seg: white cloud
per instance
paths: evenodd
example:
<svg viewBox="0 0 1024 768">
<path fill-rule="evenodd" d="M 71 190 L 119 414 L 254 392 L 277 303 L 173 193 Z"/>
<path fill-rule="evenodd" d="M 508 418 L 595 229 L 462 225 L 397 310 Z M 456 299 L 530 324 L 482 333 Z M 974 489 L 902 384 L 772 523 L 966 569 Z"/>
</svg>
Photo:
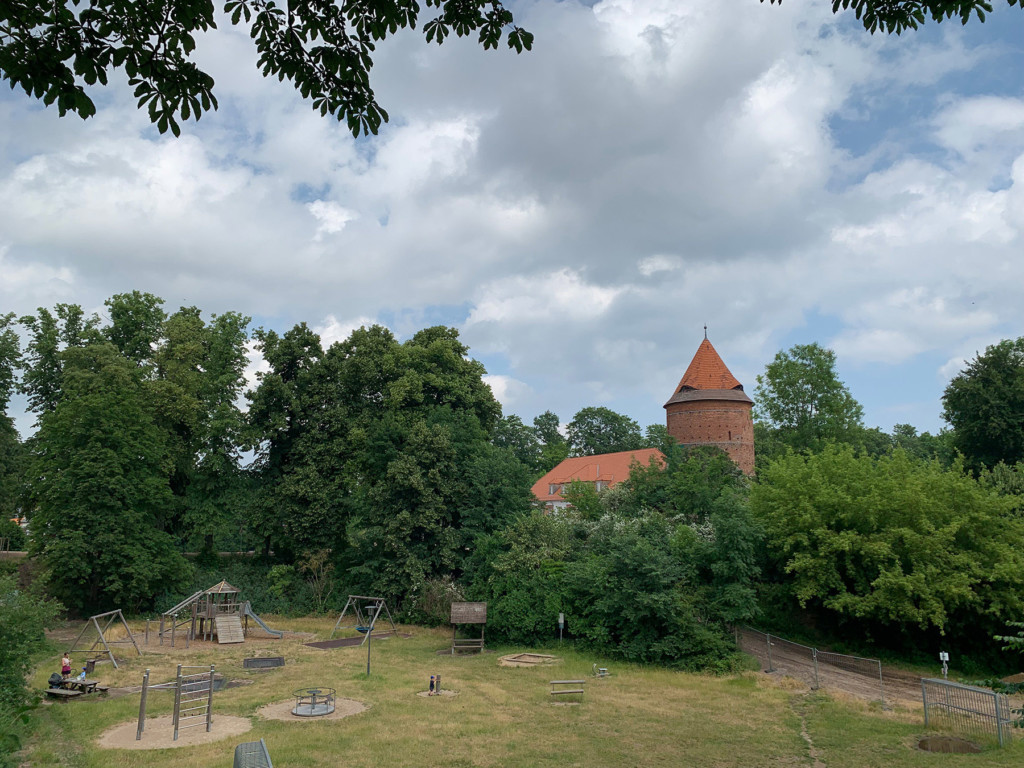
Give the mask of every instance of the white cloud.
<svg viewBox="0 0 1024 768">
<path fill-rule="evenodd" d="M 488 356 L 492 387 L 519 410 L 569 412 L 598 400 L 648 423 L 662 420 L 661 406 L 709 325 L 710 337 L 747 388 L 778 346 L 801 332 L 836 346 L 841 357 L 864 366 L 908 365 L 919 358 L 961 360 L 977 342 L 1017 333 L 1024 250 L 1024 106 L 1020 94 L 1023 55 L 971 42 L 973 27 L 895 38 L 868 35 L 818 0 L 788 0 L 781 7 L 714 0 L 604 0 L 593 5 L 569 2 L 513 4 L 520 22 L 538 36 L 533 53 L 485 52 L 467 39 L 427 47 L 416 31 L 381 45 L 375 58 L 374 87 L 393 119 L 376 138 L 354 140 L 342 123 L 320 117 L 285 84 L 259 76 L 246 32 L 227 25 L 199 42 L 202 60 L 216 80 L 222 107 L 176 140 L 156 136 L 126 89 L 106 92 L 98 117 L 85 123 L 60 119 L 17 94 L 0 93 L 0 297 L 13 312 L 66 300 L 97 307 L 111 293 L 138 288 L 212 312 L 240 310 L 264 325 L 319 318 L 325 345 L 380 317 L 403 329 L 409 324 L 459 323 L 475 357 Z M 965 86 L 979 67 L 986 67 L 986 93 Z M 981 31 L 1012 36 L 1014 16 Z M 996 72 L 1010 73 L 1015 86 L 996 93 Z"/>
<path fill-rule="evenodd" d="M 527 394 L 531 391 L 529 385 L 524 382 L 503 374 L 488 374 L 483 377 L 483 381 L 490 387 L 495 397 L 505 409 L 515 408 L 517 403 Z"/>
<path fill-rule="evenodd" d="M 320 337 L 322 346 L 325 350 L 334 344 L 345 340 L 356 330 L 362 327 L 369 327 L 378 323 L 370 317 L 361 316 L 340 321 L 331 314 L 325 318 L 321 324 L 312 328 Z"/>
<path fill-rule="evenodd" d="M 308 204 L 307 208 L 313 217 L 319 222 L 313 240 L 318 241 L 322 240 L 324 234 L 335 234 L 342 231 L 349 222 L 357 218 L 358 214 L 330 201 L 317 200 Z"/>
</svg>

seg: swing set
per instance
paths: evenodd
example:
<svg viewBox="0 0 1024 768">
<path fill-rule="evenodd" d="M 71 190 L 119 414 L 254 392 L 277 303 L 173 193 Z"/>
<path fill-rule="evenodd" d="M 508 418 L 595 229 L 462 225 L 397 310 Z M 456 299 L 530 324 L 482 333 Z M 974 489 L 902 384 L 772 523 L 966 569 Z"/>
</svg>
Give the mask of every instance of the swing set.
<svg viewBox="0 0 1024 768">
<path fill-rule="evenodd" d="M 377 620 L 382 614 L 386 614 L 387 620 L 391 625 L 392 633 L 397 634 L 397 628 L 389 610 L 385 598 L 368 596 L 349 595 L 345 606 L 338 619 L 330 636 L 332 640 L 347 612 L 351 607 L 355 620 L 355 630 L 365 635 L 361 644 L 366 643 L 366 638 L 370 636 Z"/>
</svg>

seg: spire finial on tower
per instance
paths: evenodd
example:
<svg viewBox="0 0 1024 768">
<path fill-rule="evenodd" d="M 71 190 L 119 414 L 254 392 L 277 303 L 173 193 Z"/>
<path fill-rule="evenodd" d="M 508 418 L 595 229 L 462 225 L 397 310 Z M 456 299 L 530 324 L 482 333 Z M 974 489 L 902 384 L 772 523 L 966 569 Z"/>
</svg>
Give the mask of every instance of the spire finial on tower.
<svg viewBox="0 0 1024 768">
<path fill-rule="evenodd" d="M 707 329 L 708 327 L 706 323 L 704 325 L 704 337 L 706 341 L 707 339 Z"/>
</svg>

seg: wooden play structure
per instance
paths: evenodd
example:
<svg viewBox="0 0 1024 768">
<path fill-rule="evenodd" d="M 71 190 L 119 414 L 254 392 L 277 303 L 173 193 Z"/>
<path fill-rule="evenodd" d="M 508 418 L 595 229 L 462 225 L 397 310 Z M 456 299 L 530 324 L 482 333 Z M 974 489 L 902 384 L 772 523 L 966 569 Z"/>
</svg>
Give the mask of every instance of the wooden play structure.
<svg viewBox="0 0 1024 768">
<path fill-rule="evenodd" d="M 145 670 L 141 691 L 136 740 L 141 740 L 145 727 L 148 692 L 152 690 L 174 690 L 174 700 L 172 720 L 173 728 L 173 740 L 177 741 L 180 729 L 205 725 L 207 733 L 212 730 L 212 709 L 215 673 L 215 666 L 178 666 L 175 680 L 155 685 L 149 685 L 150 669 Z M 203 670 L 202 672 L 188 673 L 188 669 Z"/>
<path fill-rule="evenodd" d="M 91 616 L 74 642 L 68 655 L 81 654 L 87 655 L 86 664 L 90 673 L 96 662 L 105 658 L 113 664 L 114 668 L 118 668 L 117 662 L 111 647 L 118 645 L 130 645 L 135 649 L 137 654 L 141 656 L 141 652 L 119 608 L 108 612 Z M 107 639 L 106 634 L 113 624 L 119 621 L 127 636 L 121 639 Z M 94 630 L 96 634 L 95 640 L 87 648 L 83 640 L 90 631 Z M 99 620 L 107 619 L 101 628 Z"/>
<path fill-rule="evenodd" d="M 239 590 L 223 581 L 208 589 L 197 592 L 161 614 L 158 636 L 161 646 L 167 636 L 173 648 L 179 628 L 184 636 L 187 648 L 191 640 L 200 639 L 211 641 L 215 635 L 219 644 L 242 643 L 249 632 L 248 622 L 251 618 L 264 632 L 281 639 L 283 632 L 271 629 L 252 611 L 250 602 L 239 602 Z"/>
<path fill-rule="evenodd" d="M 363 644 L 370 635 L 378 618 L 383 614 L 387 615 L 388 621 L 391 625 L 391 632 L 397 635 L 397 628 L 390 613 L 385 598 L 366 596 L 350 595 L 332 631 L 330 638 L 333 638 L 346 614 L 351 607 L 355 620 L 355 630 L 364 634 Z"/>
<path fill-rule="evenodd" d="M 453 635 L 451 651 L 452 655 L 462 651 L 481 653 L 484 649 L 484 630 L 486 622 L 487 608 L 487 602 L 452 602 L 451 607 L 450 620 L 453 630 Z M 480 638 L 458 638 L 458 627 L 462 625 L 480 625 Z"/>
</svg>

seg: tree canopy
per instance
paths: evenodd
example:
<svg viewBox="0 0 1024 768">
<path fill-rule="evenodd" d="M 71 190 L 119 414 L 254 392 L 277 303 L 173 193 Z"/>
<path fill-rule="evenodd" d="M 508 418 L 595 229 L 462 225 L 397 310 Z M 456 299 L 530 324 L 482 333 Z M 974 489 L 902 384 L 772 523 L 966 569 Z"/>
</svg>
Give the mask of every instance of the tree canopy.
<svg viewBox="0 0 1024 768">
<path fill-rule="evenodd" d="M 937 23 L 958 17 L 965 26 L 973 17 L 984 23 L 987 14 L 993 11 L 992 3 L 985 0 L 832 0 L 833 11 L 852 9 L 866 30 L 873 33 L 879 31 L 899 34 L 908 29 L 917 29 L 929 19 Z M 1007 0 L 1008 5 L 1024 7 L 1022 0 Z M 770 0 L 771 4 L 781 4 L 783 0 Z"/>
<path fill-rule="evenodd" d="M 594 455 L 640 449 L 645 443 L 638 423 L 634 420 L 605 407 L 585 407 L 578 412 L 567 426 L 568 442 L 571 455 L 576 456 Z"/>
<path fill-rule="evenodd" d="M 953 444 L 966 458 L 973 469 L 992 468 L 1001 462 L 1013 464 L 1024 460 L 1024 337 L 1013 340 L 1004 340 L 989 347 L 968 364 L 965 369 L 951 380 L 943 395 L 944 417 L 953 427 Z"/>
<path fill-rule="evenodd" d="M 776 431 L 778 439 L 795 450 L 813 449 L 824 440 L 845 438 L 862 427 L 863 409 L 838 377 L 834 352 L 816 343 L 797 345 L 786 351 L 780 351 L 766 367 L 765 374 L 756 376 L 754 418 Z"/>
<path fill-rule="evenodd" d="M 762 473 L 752 495 L 753 511 L 764 522 L 770 552 L 789 576 L 794 594 L 800 603 L 869 625 L 909 630 L 913 628 L 970 633 L 983 621 L 995 628 L 1024 610 L 1024 524 L 1014 512 L 1014 500 L 997 495 L 964 473 L 961 465 L 945 469 L 937 463 L 912 459 L 901 450 L 879 458 L 855 454 L 853 447 L 832 445 L 819 454 L 789 454 L 774 462 Z"/>
<path fill-rule="evenodd" d="M 61 116 L 71 112 L 87 119 L 97 111 L 90 92 L 98 85 L 107 85 L 114 70 L 123 69 L 138 101 L 161 132 L 181 133 L 179 122 L 217 108 L 213 78 L 193 61 L 198 36 L 218 27 L 213 0 L 143 0 L 131 3 L 103 0 L 88 2 L 53 3 L 40 0 L 9 0 L 0 5 L 0 73 L 10 84 L 47 105 L 56 104 Z M 345 121 L 354 135 L 376 133 L 389 114 L 378 104 L 369 80 L 376 45 L 403 28 L 417 28 L 422 7 L 414 0 L 279 3 L 274 0 L 226 0 L 222 8 L 232 24 L 248 28 L 262 75 L 290 81 L 315 110 Z M 460 37 L 475 35 L 485 49 L 496 48 L 503 39 L 518 53 L 531 48 L 534 36 L 514 24 L 512 15 L 499 0 L 426 0 L 425 6 L 437 11 L 422 27 L 426 41 L 441 43 L 452 34 Z"/>
</svg>

